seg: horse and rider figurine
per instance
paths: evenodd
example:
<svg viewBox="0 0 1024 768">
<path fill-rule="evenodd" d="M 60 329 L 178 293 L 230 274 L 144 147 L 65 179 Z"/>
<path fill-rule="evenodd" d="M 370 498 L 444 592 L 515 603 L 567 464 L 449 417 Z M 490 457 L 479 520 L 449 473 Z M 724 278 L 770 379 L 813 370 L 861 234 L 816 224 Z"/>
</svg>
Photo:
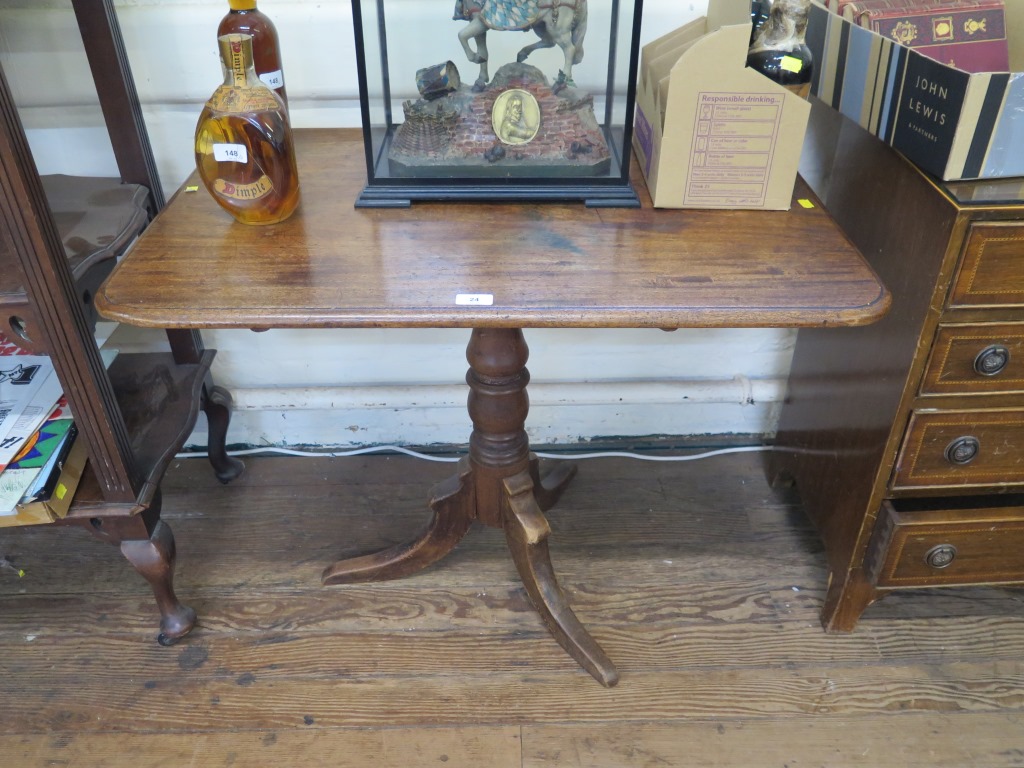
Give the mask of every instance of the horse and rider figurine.
<svg viewBox="0 0 1024 768">
<path fill-rule="evenodd" d="M 583 44 L 587 23 L 587 0 L 457 0 L 453 19 L 469 22 L 457 35 L 470 62 L 480 65 L 479 75 L 472 89 L 478 92 L 485 89 L 489 81 L 486 37 L 488 30 L 515 31 L 534 31 L 540 40 L 521 49 L 516 59 L 521 64 L 536 50 L 558 46 L 564 54 L 565 62 L 552 88 L 555 93 L 575 84 L 572 79 L 572 66 L 581 62 L 584 50 Z M 470 45 L 471 39 L 476 45 L 475 51 Z"/>
</svg>

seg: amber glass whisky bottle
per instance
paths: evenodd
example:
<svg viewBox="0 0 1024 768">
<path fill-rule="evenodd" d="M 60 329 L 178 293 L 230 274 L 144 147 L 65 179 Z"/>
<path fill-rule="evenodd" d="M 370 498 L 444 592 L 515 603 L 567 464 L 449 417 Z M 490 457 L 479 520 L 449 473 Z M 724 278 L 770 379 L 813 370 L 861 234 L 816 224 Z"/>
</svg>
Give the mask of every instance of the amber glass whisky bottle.
<svg viewBox="0 0 1024 768">
<path fill-rule="evenodd" d="M 280 96 L 287 107 L 287 99 L 277 31 L 272 21 L 262 12 L 258 10 L 256 0 L 229 0 L 230 10 L 220 23 L 218 30 L 218 37 L 230 34 L 247 34 L 253 37 L 253 53 L 256 75 Z"/>
<path fill-rule="evenodd" d="M 803 97 L 808 96 L 813 70 L 813 57 L 805 41 L 809 0 L 773 0 L 768 17 L 757 34 L 748 52 L 747 66 L 753 68 Z"/>
<path fill-rule="evenodd" d="M 195 152 L 197 168 L 205 185 L 219 205 L 245 224 L 273 224 L 284 220 L 293 213 L 299 203 L 299 184 L 291 130 L 282 100 L 256 76 L 252 58 L 252 36 L 235 34 L 219 37 L 220 52 L 225 72 L 225 82 L 214 92 L 201 113 L 195 136 Z"/>
</svg>

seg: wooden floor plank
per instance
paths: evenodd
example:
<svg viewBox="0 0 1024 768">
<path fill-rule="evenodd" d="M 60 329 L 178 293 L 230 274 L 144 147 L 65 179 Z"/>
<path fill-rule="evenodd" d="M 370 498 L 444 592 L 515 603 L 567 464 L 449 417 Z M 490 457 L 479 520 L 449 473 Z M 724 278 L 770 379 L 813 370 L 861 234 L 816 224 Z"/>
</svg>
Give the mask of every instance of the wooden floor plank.
<svg viewBox="0 0 1024 768">
<path fill-rule="evenodd" d="M 224 557 L 234 568 L 213 557 L 199 563 L 183 552 L 176 583 L 181 598 L 200 612 L 202 625 L 222 631 L 274 630 L 307 631 L 370 629 L 390 625 L 405 630 L 482 626 L 528 631 L 538 624 L 508 557 L 457 552 L 434 567 L 403 581 L 324 588 L 319 585 L 321 562 L 275 564 L 259 558 Z M 556 558 L 556 570 L 575 610 L 588 622 L 606 625 L 621 623 L 681 626 L 706 622 L 799 620 L 817 624 L 827 576 L 822 564 L 801 562 L 785 567 L 754 560 L 761 577 L 749 572 L 750 561 L 736 557 L 737 568 L 729 568 L 729 557 L 709 554 L 700 559 L 668 564 L 652 559 L 575 557 Z M 44 558 L 33 556 L 25 579 L 0 572 L 0 634 L 78 633 L 90 635 L 97 631 L 147 631 L 154 611 L 147 585 L 112 548 L 103 548 L 116 567 L 70 566 L 66 560 L 49 568 Z M 955 617 L 980 619 L 1024 612 L 1024 591 L 1019 589 L 963 588 L 897 592 L 867 610 L 864 620 Z"/>
<path fill-rule="evenodd" d="M 255 675 L 223 678 L 216 675 L 153 674 L 120 684 L 90 677 L 67 680 L 0 680 L 0 698 L 20 704 L 0 722 L 0 733 L 24 733 L 52 729 L 144 731 L 157 727 L 198 732 L 245 728 L 295 728 L 310 718 L 326 727 L 378 727 L 427 725 L 492 725 L 533 723 L 674 720 L 698 718 L 747 718 L 809 715 L 843 717 L 891 712 L 958 712 L 1019 713 L 1024 711 L 1024 662 L 1017 660 L 889 667 L 850 667 L 632 672 L 613 690 L 603 689 L 566 658 L 563 672 L 465 674 L 454 664 L 443 674 L 420 677 L 362 677 L 340 669 L 335 677 L 263 679 Z"/>
<path fill-rule="evenodd" d="M 30 635 L 32 640 L 12 637 L 0 642 L 0 669 L 40 681 L 49 677 L 66 678 L 100 675 L 107 681 L 154 675 L 168 677 L 202 668 L 228 680 L 257 675 L 262 680 L 350 676 L 419 676 L 449 673 L 455 667 L 475 676 L 490 671 L 529 673 L 565 671 L 567 661 L 539 624 L 529 632 L 453 628 L 443 631 L 402 631 L 396 627 L 370 633 L 357 630 L 313 633 L 263 632 L 231 634 L 200 628 L 187 644 L 168 649 L 130 635 Z M 828 636 L 817 627 L 795 622 L 779 625 L 738 621 L 728 625 L 695 625 L 681 628 L 613 627 L 591 625 L 591 630 L 623 671 L 785 669 L 915 665 L 1024 659 L 1024 617 L 1002 617 L 953 625 L 947 620 L 925 619 L 867 623 L 858 633 Z M 95 666 L 95 658 L 122 658 L 115 670 Z"/>
<path fill-rule="evenodd" d="M 666 768 L 776 768 L 806 766 L 826 768 L 953 768 L 1024 765 L 1024 716 L 1016 714 L 995 717 L 968 713 L 922 713 L 911 716 L 867 717 L 852 719 L 810 718 L 734 721 L 710 721 L 641 725 L 528 726 L 523 729 L 523 768 L 646 768 L 657 765 Z"/>
<path fill-rule="evenodd" d="M 313 552 L 386 543 L 414 534 L 430 517 L 423 485 L 406 483 L 393 488 L 381 483 L 369 486 L 302 489 L 294 486 L 242 488 L 223 486 L 210 490 L 205 499 L 198 490 L 178 498 L 167 496 L 163 513 L 180 537 L 191 538 L 194 551 L 201 553 L 222 552 L 228 542 L 248 551 L 255 547 L 265 552 L 287 551 L 298 545 Z M 570 488 L 557 507 L 547 513 L 556 539 L 566 547 L 618 547 L 624 545 L 641 549 L 674 544 L 687 544 L 695 549 L 712 545 L 732 552 L 739 543 L 753 550 L 772 551 L 796 538 L 819 552 L 820 547 L 807 524 L 795 524 L 793 512 L 758 495 L 739 500 L 720 496 L 710 500 L 679 502 L 663 491 L 633 492 L 628 526 L 622 526 L 620 511 L 602 503 L 603 495 L 591 495 L 583 479 L 577 488 Z M 60 538 L 38 535 L 47 527 L 5 532 L 10 536 L 39 537 L 36 547 L 60 546 Z M 473 535 L 465 541 L 463 547 L 496 549 L 501 540 Z M 606 494 L 625 495 L 626 489 L 603 489 Z M 66 531 L 66 535 L 80 536 L 77 531 Z"/>
<path fill-rule="evenodd" d="M 320 588 L 316 575 L 311 575 L 304 590 L 299 582 L 288 590 L 270 590 L 250 583 L 198 590 L 189 583 L 179 586 L 180 595 L 204 615 L 203 626 L 227 631 L 231 629 L 369 629 L 432 630 L 456 627 L 528 631 L 541 626 L 523 588 L 511 580 L 497 585 L 464 586 L 425 578 L 379 585 Z M 757 581 L 735 581 L 693 585 L 678 583 L 649 585 L 634 594 L 623 594 L 620 586 L 603 584 L 589 585 L 570 580 L 562 582 L 576 611 L 588 622 L 599 625 L 673 627 L 689 624 L 779 620 L 773 597 Z M 6 618 L 0 638 L 8 631 L 31 627 L 42 630 L 40 616 L 50 613 L 58 623 L 69 606 L 78 614 L 76 631 L 91 634 L 99 623 L 108 624 L 113 603 L 107 601 L 112 591 L 96 596 L 71 597 L 67 596 L 29 595 L 0 600 L 0 610 Z M 147 615 L 145 586 L 139 583 L 132 591 L 143 604 L 130 610 Z M 125 619 L 132 620 L 127 611 L 119 610 Z"/>
<path fill-rule="evenodd" d="M 334 768 L 406 768 L 419 765 L 442 765 L 446 768 L 478 768 L 484 764 L 496 768 L 519 768 L 522 764 L 519 727 L 386 729 L 378 730 L 343 730 L 318 728 L 313 724 L 300 730 L 238 731 L 192 735 L 179 732 L 163 734 L 119 734 L 113 738 L 108 735 L 68 731 L 45 734 L 0 736 L 0 752 L 7 765 L 106 768 L 155 768 L 188 766 L 198 768 L 236 768 L 240 766 L 330 766 Z"/>
<path fill-rule="evenodd" d="M 552 545 L 552 560 L 564 588 L 571 591 L 610 590 L 620 592 L 672 584 L 682 599 L 690 589 L 695 594 L 758 584 L 758 592 L 820 586 L 824 568 L 792 557 L 746 558 L 721 553 L 709 554 L 696 561 L 692 553 L 677 551 L 602 553 L 558 550 Z M 298 549 L 285 559 L 256 552 L 247 558 L 242 552 L 227 552 L 221 556 L 198 556 L 187 551 L 187 539 L 179 542 L 179 563 L 175 583 L 182 593 L 200 591 L 228 593 L 240 589 L 295 591 L 315 587 L 328 599 L 359 601 L 361 587 L 320 587 L 321 573 L 335 559 L 328 556 L 310 556 Z M 15 562 L 27 574 L 21 580 L 3 575 L 0 585 L 0 599 L 24 595 L 125 593 L 144 583 L 115 549 L 101 549 L 95 559 L 83 560 L 71 554 L 55 562 L 52 556 L 21 549 Z M 462 592 L 475 592 L 512 587 L 520 583 L 511 559 L 504 551 L 486 555 L 458 548 L 428 571 L 417 574 L 397 586 L 384 582 L 374 585 L 374 589 L 393 589 L 398 593 L 412 585 L 426 584 Z M 78 543 L 68 542 L 72 550 Z"/>
</svg>

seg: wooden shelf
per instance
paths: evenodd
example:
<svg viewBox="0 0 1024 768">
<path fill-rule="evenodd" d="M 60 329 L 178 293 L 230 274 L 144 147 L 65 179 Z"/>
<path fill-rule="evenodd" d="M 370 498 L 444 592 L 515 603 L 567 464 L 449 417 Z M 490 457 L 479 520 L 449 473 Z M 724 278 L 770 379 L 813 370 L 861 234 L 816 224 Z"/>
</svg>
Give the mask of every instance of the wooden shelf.
<svg viewBox="0 0 1024 768">
<path fill-rule="evenodd" d="M 67 519 L 137 514 L 151 504 L 161 478 L 176 454 L 180 451 L 195 425 L 200 408 L 202 388 L 214 356 L 214 350 L 205 350 L 198 364 L 177 364 L 170 353 L 121 354 L 117 357 L 108 371 L 128 430 L 135 461 L 135 469 L 143 480 L 135 503 L 111 503 L 105 500 L 92 466 L 88 464 Z"/>
</svg>

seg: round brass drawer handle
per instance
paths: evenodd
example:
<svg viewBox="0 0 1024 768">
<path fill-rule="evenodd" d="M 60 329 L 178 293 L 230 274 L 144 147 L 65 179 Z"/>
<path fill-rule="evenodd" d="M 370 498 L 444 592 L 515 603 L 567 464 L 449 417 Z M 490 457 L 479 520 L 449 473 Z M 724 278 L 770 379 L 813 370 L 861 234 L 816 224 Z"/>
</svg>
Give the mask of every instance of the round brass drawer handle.
<svg viewBox="0 0 1024 768">
<path fill-rule="evenodd" d="M 930 567 L 936 569 L 942 569 L 951 565 L 955 559 L 957 554 L 957 548 L 950 544 L 941 544 L 935 546 L 928 550 L 924 557 L 925 563 Z"/>
<path fill-rule="evenodd" d="M 964 436 L 956 439 L 949 443 L 944 452 L 944 456 L 949 463 L 956 465 L 966 465 L 976 458 L 980 450 L 980 442 L 976 437 L 970 436 Z"/>
<path fill-rule="evenodd" d="M 1008 364 L 1010 357 L 1010 353 L 1007 347 L 1000 345 L 990 345 L 979 352 L 974 361 L 973 367 L 976 373 L 983 376 L 995 376 L 1002 372 Z"/>
<path fill-rule="evenodd" d="M 961 466 L 969 464 L 975 460 L 981 450 L 981 441 L 976 437 L 969 435 L 962 437 L 958 437 L 947 445 L 944 454 L 947 462 Z"/>
</svg>

